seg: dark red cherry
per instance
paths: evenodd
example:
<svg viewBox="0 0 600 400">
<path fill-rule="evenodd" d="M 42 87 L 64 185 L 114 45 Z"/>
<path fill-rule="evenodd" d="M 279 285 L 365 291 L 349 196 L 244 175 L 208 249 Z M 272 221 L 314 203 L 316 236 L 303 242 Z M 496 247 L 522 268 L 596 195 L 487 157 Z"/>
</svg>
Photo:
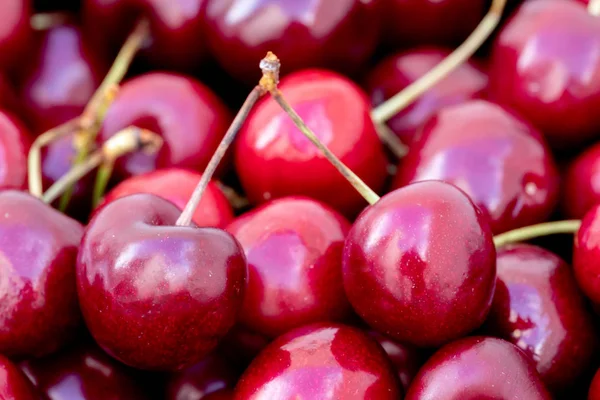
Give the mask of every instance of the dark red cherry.
<svg viewBox="0 0 600 400">
<path fill-rule="evenodd" d="M 392 187 L 397 188 L 416 181 L 439 179 L 453 184 L 465 191 L 486 216 L 494 233 L 499 233 L 520 227 L 545 221 L 553 211 L 558 201 L 559 175 L 550 151 L 539 132 L 528 123 L 502 106 L 482 100 L 474 100 L 462 104 L 444 108 L 427 122 L 412 146 L 408 156 L 402 160 Z"/>
<path fill-rule="evenodd" d="M 214 392 L 201 399 L 203 400 L 234 400 L 234 394 L 233 390 L 227 389 L 223 390 L 222 390 L 215 392 Z"/>
<path fill-rule="evenodd" d="M 364 210 L 356 220 L 346 239 L 343 260 L 344 287 L 351 303 L 358 315 L 374 329 L 404 343 L 427 347 L 435 347 L 468 334 L 483 323 L 491 306 L 496 280 L 496 255 L 491 232 L 483 215 L 464 192 L 449 184 L 439 181 L 426 181 L 409 185 L 383 196 L 378 202 Z"/>
<path fill-rule="evenodd" d="M 571 162 L 566 170 L 562 181 L 564 186 L 561 192 L 562 199 L 562 212 L 569 218 L 581 218 L 595 205 L 600 202 L 600 188 L 596 182 L 600 182 L 600 143 L 588 148 L 580 154 Z"/>
<path fill-rule="evenodd" d="M 0 398 L 8 400 L 40 400 L 41 398 L 31 383 L 18 367 L 5 357 L 0 354 Z"/>
<path fill-rule="evenodd" d="M 87 344 L 78 344 L 64 351 L 39 359 L 32 359 L 21 363 L 21 368 L 39 390 L 52 400 L 71 400 L 144 399 L 145 396 L 135 380 L 135 376 L 127 368 L 108 356 L 95 345 Z"/>
<path fill-rule="evenodd" d="M 450 343 L 438 350 L 425 364 L 415 378 L 405 398 L 407 400 L 502 399 L 550 400 L 551 396 L 545 388 L 533 364 L 524 353 L 512 344 L 501 339 L 480 337 L 470 337 Z"/>
<path fill-rule="evenodd" d="M 103 49 L 108 48 L 113 54 L 121 47 L 139 19 L 143 17 L 148 19 L 150 23 L 150 37 L 148 41 L 148 46 L 143 52 L 144 58 L 154 66 L 163 68 L 190 71 L 196 68 L 206 57 L 206 40 L 204 7 L 206 0 L 82 0 L 82 9 L 83 25 L 98 48 Z"/>
<path fill-rule="evenodd" d="M 600 400 L 600 368 L 595 374 L 590 386 L 588 394 L 588 400 Z"/>
<path fill-rule="evenodd" d="M 10 188 L 19 189 L 25 188 L 27 181 L 27 157 L 32 140 L 31 136 L 27 128 L 16 118 L 12 115 L 4 111 L 0 111 L 0 189 Z"/>
<path fill-rule="evenodd" d="M 596 306 L 600 306 L 600 209 L 600 205 L 596 205 L 589 210 L 583 218 L 581 226 L 575 236 L 574 250 L 573 255 L 573 267 L 578 284 L 583 292 Z"/>
<path fill-rule="evenodd" d="M 219 229 L 174 225 L 181 212 L 175 205 L 159 197 L 148 194 L 136 194 L 116 200 L 102 208 L 89 223 L 80 245 L 77 266 L 77 281 L 80 304 L 89 330 L 101 347 L 111 355 L 128 365 L 143 369 L 182 369 L 198 362 L 215 348 L 219 341 L 234 324 L 242 302 L 246 280 L 246 263 L 242 248 L 232 236 Z"/>
<path fill-rule="evenodd" d="M 206 9 L 208 29 L 206 33 L 212 53 L 230 75 L 247 82 L 254 82 L 260 77 L 256 69 L 257 62 L 263 58 L 267 51 L 272 51 L 285 61 L 284 74 L 304 68 L 313 67 L 327 68 L 352 73 L 359 71 L 374 51 L 379 35 L 382 0 L 363 1 L 359 0 L 337 0 L 333 2 L 326 0 L 207 0 Z"/>
<path fill-rule="evenodd" d="M 384 40 L 394 47 L 408 47 L 418 45 L 448 45 L 453 47 L 463 41 L 474 30 L 484 15 L 488 3 L 484 0 L 384 0 L 385 7 L 384 12 Z"/>
<path fill-rule="evenodd" d="M 290 195 L 304 195 L 326 203 L 346 215 L 353 216 L 366 205 L 365 201 L 321 153 L 295 126 L 288 116 L 274 100 L 269 98 L 257 106 L 236 141 L 235 156 L 236 169 L 249 200 L 255 204 Z M 325 70 L 304 70 L 290 75 L 282 80 L 279 87 L 291 105 L 326 146 L 375 191 L 381 190 L 386 180 L 386 157 L 370 116 L 370 109 L 366 96 L 356 85 L 343 76 Z"/>
<path fill-rule="evenodd" d="M 181 169 L 171 168 L 132 177 L 120 183 L 106 195 L 102 204 L 107 204 L 119 198 L 138 193 L 151 193 L 170 201 L 182 210 L 191 196 L 202 175 L 198 173 Z M 225 228 L 234 218 L 233 210 L 224 194 L 215 182 L 210 182 L 194 214 L 193 220 L 195 224 L 199 226 Z"/>
<path fill-rule="evenodd" d="M 0 197 L 0 353 L 12 357 L 18 358 L 31 356 L 36 357 L 52 353 L 72 338 L 80 322 L 75 281 L 75 265 L 77 250 L 83 231 L 81 225 L 26 193 L 15 191 L 2 191 Z"/>
<path fill-rule="evenodd" d="M 201 400 L 212 399 L 211 394 L 233 389 L 237 380 L 237 375 L 226 360 L 220 354 L 212 353 L 196 365 L 179 372 L 174 373 L 170 378 L 167 387 L 166 400 Z"/>
<path fill-rule="evenodd" d="M 463 103 L 468 100 L 482 97 L 487 89 L 488 78 L 482 68 L 474 61 L 467 61 L 434 86 L 427 91 L 412 104 L 389 120 L 387 124 L 403 143 L 410 146 L 420 126 L 431 116 L 446 106 Z M 397 53 L 383 60 L 368 74 L 365 85 L 370 96 L 371 102 L 374 107 L 384 102 L 420 78 L 450 54 L 450 50 L 440 48 L 426 47 Z"/>
<path fill-rule="evenodd" d="M 495 43 L 490 69 L 490 95 L 498 101 L 509 105 L 542 130 L 551 144 L 557 149 L 577 145 L 594 137 L 600 128 L 600 115 L 597 111 L 600 107 L 600 58 L 596 56 L 600 51 L 600 19 L 589 14 L 585 6 L 575 1 L 551 0 L 529 0 L 522 5 L 499 34 Z"/>
<path fill-rule="evenodd" d="M 152 156 L 141 152 L 120 158 L 117 162 L 115 172 L 121 177 L 143 174 L 160 168 L 175 167 L 203 171 L 227 129 L 231 120 L 229 112 L 219 98 L 209 89 L 193 78 L 187 76 L 160 72 L 152 72 L 134 78 L 123 85 L 116 99 L 108 110 L 100 135 L 101 140 L 106 140 L 119 131 L 132 125 L 151 130 L 163 137 L 164 143 L 160 151 Z"/>
<path fill-rule="evenodd" d="M 30 58 L 20 86 L 20 94 L 29 123 L 38 134 L 80 115 L 89 100 L 99 85 L 106 71 L 106 64 L 88 44 L 84 39 L 80 27 L 73 24 L 55 26 L 45 31 L 41 35 L 39 47 L 31 51 Z"/>
<path fill-rule="evenodd" d="M 0 14 L 2 17 L 2 23 L 0 26 L 0 69 L 5 71 L 8 70 L 21 68 L 24 61 L 22 57 L 27 57 L 28 52 L 34 40 L 33 31 L 30 24 L 30 19 L 33 13 L 30 0 L 3 0 L 0 5 Z"/>
<path fill-rule="evenodd" d="M 497 252 L 497 285 L 493 304 L 487 323 L 491 333 L 511 342 L 520 348 L 534 360 L 536 367 L 547 387 L 557 390 L 571 386 L 590 364 L 596 348 L 596 334 L 591 316 L 588 312 L 570 267 L 560 258 L 547 250 L 526 244 L 521 244 L 504 247 Z"/>
<path fill-rule="evenodd" d="M 320 323 L 293 330 L 275 340 L 256 358 L 242 376 L 235 390 L 235 399 L 268 399 L 276 398 L 280 400 L 311 399 L 348 399 L 352 398 L 370 400 L 400 399 L 402 394 L 398 381 L 382 348 L 362 331 L 348 326 L 328 323 Z"/>
<path fill-rule="evenodd" d="M 240 243 L 244 249 L 248 264 L 248 282 L 239 322 L 252 331 L 271 337 L 276 337 L 292 329 L 315 322 L 330 321 L 343 322 L 351 313 L 351 308 L 343 289 L 341 259 L 344 240 L 350 228 L 349 222 L 329 207 L 308 198 L 296 197 L 287 197 L 272 201 L 239 217 L 227 229 Z"/>
</svg>

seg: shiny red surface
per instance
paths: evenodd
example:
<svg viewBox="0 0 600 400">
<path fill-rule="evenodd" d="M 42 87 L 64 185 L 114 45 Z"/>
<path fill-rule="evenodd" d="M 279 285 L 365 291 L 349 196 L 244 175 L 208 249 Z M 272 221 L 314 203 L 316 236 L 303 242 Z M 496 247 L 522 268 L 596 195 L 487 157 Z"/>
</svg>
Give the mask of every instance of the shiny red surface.
<svg viewBox="0 0 600 400">
<path fill-rule="evenodd" d="M 12 115 L 0 110 L 0 189 L 10 188 L 19 189 L 25 188 L 27 183 L 27 157 L 32 140 L 32 138 L 28 130 L 23 124 Z"/>
<path fill-rule="evenodd" d="M 99 345 L 111 355 L 128 365 L 143 369 L 170 370 L 191 366 L 207 355 L 234 324 L 243 298 L 247 275 L 245 258 L 242 249 L 234 238 L 220 229 L 173 226 L 181 213 L 172 203 L 151 194 L 138 194 L 116 200 L 101 209 L 89 223 L 80 246 L 77 265 L 77 282 L 80 304 L 88 328 Z"/>
<path fill-rule="evenodd" d="M 424 365 L 415 379 L 405 399 L 410 400 L 507 399 L 548 400 L 552 398 L 545 388 L 531 361 L 514 345 L 501 339 L 478 337 L 469 337 L 446 345 L 436 352 Z"/>
<path fill-rule="evenodd" d="M 600 400 L 600 368 L 595 374 L 590 387 L 589 390 L 588 396 L 588 400 Z"/>
<path fill-rule="evenodd" d="M 490 91 L 493 98 L 509 105 L 542 130 L 552 145 L 558 149 L 579 144 L 594 137 L 600 128 L 600 115 L 597 111 L 600 107 L 600 59 L 597 55 L 600 51 L 600 19 L 589 14 L 585 6 L 574 1 L 552 0 L 528 0 L 515 14 L 500 32 L 495 43 L 490 69 Z"/>
<path fill-rule="evenodd" d="M 23 374 L 16 365 L 0 354 L 0 398 L 8 400 L 38 400 L 41 398 L 31 383 Z"/>
<path fill-rule="evenodd" d="M 32 44 L 33 40 L 33 31 L 30 24 L 30 18 L 33 12 L 30 0 L 3 0 L 0 5 L 0 14 L 2 17 L 2 23 L 0 26 L 0 69 L 4 70 L 13 68 L 17 70 L 21 67 L 20 63 Z"/>
<path fill-rule="evenodd" d="M 323 323 L 308 326 L 291 331 L 275 340 L 258 356 L 242 376 L 235 390 L 235 400 L 276 398 L 280 400 L 311 399 L 344 399 L 357 398 L 367 400 L 401 399 L 401 391 L 391 366 L 380 346 L 359 329 L 336 324 Z"/>
<path fill-rule="evenodd" d="M 79 224 L 26 193 L 14 191 L 1 191 L 0 199 L 0 353 L 14 358 L 29 357 L 37 357 L 54 352 L 73 337 L 80 321 L 75 282 L 75 263 L 79 242 L 84 229 Z"/>
<path fill-rule="evenodd" d="M 573 267 L 578 284 L 583 292 L 596 306 L 600 305 L 600 205 L 596 205 L 589 210 L 583 218 L 581 226 L 575 236 L 575 240 L 573 258 Z"/>
<path fill-rule="evenodd" d="M 352 312 L 343 288 L 341 259 L 344 240 L 350 228 L 349 222 L 336 212 L 322 204 L 308 198 L 287 197 L 272 201 L 243 215 L 234 221 L 227 229 L 240 243 L 244 249 L 248 263 L 248 282 L 239 322 L 252 331 L 271 337 L 276 337 L 288 331 L 314 322 L 331 321 L 343 322 Z"/>
<path fill-rule="evenodd" d="M 482 324 L 491 306 L 496 277 L 496 256 L 491 232 L 482 214 L 463 192 L 448 184 L 437 181 L 415 183 L 389 193 L 364 211 L 355 222 L 346 240 L 343 259 L 344 286 L 349 299 L 358 315 L 376 330 L 405 343 L 426 347 L 434 347 L 464 336 Z"/>
<path fill-rule="evenodd" d="M 273 99 L 269 98 L 256 107 L 235 143 L 235 158 L 236 170 L 249 200 L 256 205 L 272 199 L 292 195 L 304 195 L 326 203 L 347 216 L 353 216 L 366 206 L 366 202 L 346 180 L 324 157 L 320 152 L 295 126 L 288 116 Z M 279 87 L 286 99 L 325 145 L 375 191 L 382 190 L 386 177 L 386 160 L 382 146 L 369 115 L 370 109 L 366 96 L 356 85 L 343 76 L 325 70 L 304 70 L 290 75 L 282 80 Z"/>
<path fill-rule="evenodd" d="M 563 179 L 563 183 L 564 187 L 561 191 L 562 201 L 562 210 L 567 218 L 581 218 L 595 205 L 600 202 L 600 143 L 588 148 L 577 156 L 570 164 L 566 170 Z"/>
<path fill-rule="evenodd" d="M 570 267 L 556 255 L 539 247 L 523 244 L 505 247 L 497 252 L 497 270 L 498 278 L 493 306 L 487 321 L 493 334 L 511 342 L 520 348 L 535 361 L 536 367 L 547 387 L 554 389 L 563 389 L 575 383 L 577 378 L 590 366 L 597 344 L 596 334 L 591 313 L 589 314 Z"/>
<path fill-rule="evenodd" d="M 553 211 L 558 201 L 559 175 L 551 153 L 537 130 L 525 121 L 501 106 L 482 100 L 475 100 L 466 103 L 445 108 L 428 121 L 406 157 L 400 163 L 393 187 L 397 188 L 416 181 L 439 179 L 453 184 L 465 191 L 484 213 L 490 222 L 493 232 L 497 234 L 520 227 L 545 221 Z"/>
</svg>

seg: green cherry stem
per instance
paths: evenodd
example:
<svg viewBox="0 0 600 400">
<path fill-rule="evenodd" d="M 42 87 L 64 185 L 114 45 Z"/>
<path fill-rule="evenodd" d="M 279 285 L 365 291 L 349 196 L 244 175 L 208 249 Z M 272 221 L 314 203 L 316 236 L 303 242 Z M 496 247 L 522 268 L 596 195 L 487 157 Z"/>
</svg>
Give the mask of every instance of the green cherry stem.
<svg viewBox="0 0 600 400">
<path fill-rule="evenodd" d="M 581 220 L 563 220 L 537 224 L 520 228 L 500 234 L 494 237 L 494 243 L 497 249 L 498 248 L 508 245 L 530 240 L 535 238 L 557 234 L 571 234 L 576 233 L 581 225 Z"/>
</svg>

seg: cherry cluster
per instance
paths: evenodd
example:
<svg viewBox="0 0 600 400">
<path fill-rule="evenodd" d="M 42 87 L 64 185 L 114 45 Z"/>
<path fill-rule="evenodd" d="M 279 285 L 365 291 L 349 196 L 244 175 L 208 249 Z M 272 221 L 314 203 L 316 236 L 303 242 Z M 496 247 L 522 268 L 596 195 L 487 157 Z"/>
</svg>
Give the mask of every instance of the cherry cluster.
<svg viewBox="0 0 600 400">
<path fill-rule="evenodd" d="M 159 399 L 179 400 L 582 399 L 600 399 L 600 0 L 1 0 L 0 11 L 0 400 Z"/>
</svg>

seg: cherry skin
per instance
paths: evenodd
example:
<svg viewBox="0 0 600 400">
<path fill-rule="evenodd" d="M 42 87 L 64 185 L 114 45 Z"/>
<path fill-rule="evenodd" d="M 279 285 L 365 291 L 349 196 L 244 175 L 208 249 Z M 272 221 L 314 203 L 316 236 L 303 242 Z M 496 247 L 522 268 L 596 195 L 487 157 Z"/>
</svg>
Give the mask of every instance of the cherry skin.
<svg viewBox="0 0 600 400">
<path fill-rule="evenodd" d="M 355 73 L 363 66 L 375 49 L 379 35 L 380 13 L 383 0 L 366 1 L 356 0 L 338 0 L 334 2 L 323 0 L 207 0 L 206 11 L 208 29 L 206 33 L 212 53 L 227 72 L 234 77 L 249 83 L 254 82 L 260 77 L 256 69 L 256 63 L 263 58 L 267 51 L 272 51 L 285 61 L 284 73 L 287 73 L 310 67 L 329 68 L 349 73 Z"/>
<path fill-rule="evenodd" d="M 505 247 L 499 250 L 497 256 L 497 285 L 493 304 L 487 323 L 491 333 L 511 342 L 520 348 L 534 360 L 537 369 L 548 388 L 559 390 L 571 386 L 576 380 L 589 366 L 597 346 L 596 335 L 591 316 L 588 312 L 570 267 L 557 256 L 544 249 L 529 245 L 520 244 Z"/>
<path fill-rule="evenodd" d="M 105 205 L 119 198 L 138 193 L 151 193 L 168 200 L 182 210 L 190 198 L 202 175 L 198 173 L 181 169 L 170 168 L 132 177 L 120 183 L 106 195 L 101 205 Z M 210 181 L 194 214 L 193 221 L 197 226 L 224 228 L 234 219 L 233 210 L 226 197 L 216 183 Z"/>
<path fill-rule="evenodd" d="M 574 250 L 573 255 L 573 269 L 579 286 L 588 299 L 596 306 L 600 306 L 600 242 L 598 239 L 600 236 L 600 205 L 596 205 L 589 210 L 583 218 L 581 226 L 575 236 Z"/>
<path fill-rule="evenodd" d="M 355 328 L 331 323 L 319 323 L 296 329 L 281 336 L 265 348 L 242 375 L 235 390 L 235 400 L 250 399 L 276 398 L 280 400 L 305 399 L 348 399 L 353 398 L 371 400 L 400 399 L 402 393 L 389 361 L 381 347 L 363 332 Z"/>
<path fill-rule="evenodd" d="M 482 213 L 462 191 L 451 185 L 440 181 L 426 181 L 413 184 L 387 194 L 376 203 L 364 210 L 354 223 L 346 239 L 343 258 L 343 271 L 344 285 L 348 298 L 358 315 L 374 329 L 402 342 L 422 347 L 436 347 L 467 334 L 482 325 L 491 306 L 496 280 L 496 255 L 491 232 Z"/>
<path fill-rule="evenodd" d="M 295 126 L 288 116 L 273 99 L 269 98 L 256 107 L 240 133 L 235 148 L 235 165 L 241 183 L 250 202 L 260 204 L 270 199 L 293 195 L 307 196 L 323 202 L 347 216 L 353 217 L 366 205 L 365 201 L 326 159 L 321 153 Z M 292 74 L 281 80 L 279 87 L 291 105 L 326 146 L 375 191 L 381 190 L 386 180 L 386 157 L 370 116 L 370 108 L 365 94 L 353 83 L 343 76 L 325 70 L 304 70 Z"/>
<path fill-rule="evenodd" d="M 410 146 L 419 128 L 426 120 L 445 106 L 459 104 L 471 99 L 482 97 L 486 92 L 488 80 L 487 75 L 479 65 L 471 60 L 463 64 L 441 81 L 426 92 L 407 108 L 390 119 L 387 124 L 403 143 Z M 441 48 L 427 47 L 397 53 L 388 57 L 375 66 L 369 73 L 366 80 L 365 86 L 370 96 L 371 102 L 374 107 L 384 102 L 420 78 L 444 59 L 452 51 Z"/>
<path fill-rule="evenodd" d="M 558 201 L 559 175 L 551 153 L 539 132 L 525 121 L 501 106 L 482 100 L 474 100 L 469 102 L 444 108 L 424 125 L 418 139 L 414 143 L 408 155 L 399 165 L 398 172 L 392 187 L 398 188 L 412 182 L 437 179 L 451 183 L 464 190 L 486 215 L 494 234 L 545 221 L 553 211 Z"/>
<path fill-rule="evenodd" d="M 600 188 L 597 183 L 600 181 L 600 143 L 588 148 L 576 157 L 569 165 L 564 175 L 563 182 L 564 188 L 561 192 L 562 198 L 562 210 L 565 216 L 569 218 L 580 219 L 595 205 L 600 202 Z"/>
<path fill-rule="evenodd" d="M 329 207 L 308 198 L 296 197 L 287 197 L 272 201 L 243 215 L 234 221 L 227 229 L 239 241 L 245 252 L 248 263 L 248 282 L 239 321 L 241 325 L 254 332 L 270 337 L 276 337 L 292 329 L 315 322 L 328 321 L 343 322 L 351 313 L 351 308 L 343 289 L 341 259 L 344 240 L 350 228 L 350 223 Z"/>
<path fill-rule="evenodd" d="M 469 337 L 448 344 L 440 349 L 426 362 L 413 382 L 405 398 L 407 400 L 419 399 L 424 400 L 434 399 L 438 400 L 463 399 L 509 399 L 550 400 L 551 396 L 545 388 L 537 372 L 528 357 L 514 345 L 501 339 L 480 337 Z"/>
<path fill-rule="evenodd" d="M 0 189 L 12 188 L 17 189 L 25 188 L 27 179 L 27 157 L 32 141 L 31 135 L 26 127 L 16 118 L 13 115 L 0 110 Z"/>
<path fill-rule="evenodd" d="M 600 106 L 600 59 L 596 56 L 600 50 L 600 19 L 589 14 L 585 6 L 574 1 L 552 0 L 531 0 L 524 3 L 500 32 L 496 40 L 490 65 L 490 87 L 491 97 L 513 108 L 543 131 L 553 147 L 559 150 L 581 144 L 596 135 L 600 126 L 600 115 L 597 111 Z"/>
<path fill-rule="evenodd" d="M 77 266 L 77 286 L 81 308 L 90 332 L 101 347 L 111 355 L 126 364 L 140 369 L 175 370 L 193 365 L 213 350 L 221 339 L 234 324 L 242 302 L 246 280 L 246 263 L 242 248 L 232 236 L 220 229 L 189 226 L 173 226 L 180 214 L 180 210 L 170 202 L 151 194 L 136 194 L 113 201 L 97 212 L 88 225 L 80 245 Z"/>
<path fill-rule="evenodd" d="M 589 390 L 588 396 L 588 400 L 600 400 L 600 368 L 595 374 L 590 387 Z"/>
<path fill-rule="evenodd" d="M 0 398 L 10 400 L 40 400 L 40 396 L 31 383 L 18 367 L 5 357 L 0 354 Z"/>
<path fill-rule="evenodd" d="M 30 19 L 33 13 L 30 0 L 3 0 L 0 5 L 0 15 L 2 15 L 2 24 L 0 30 L 0 69 L 6 70 L 17 69 L 21 66 L 22 57 L 26 55 L 34 40 L 33 31 L 30 24 Z"/>
<path fill-rule="evenodd" d="M 75 280 L 75 265 L 77 250 L 83 231 L 81 225 L 28 194 L 23 192 L 9 190 L 0 192 L 0 253 L 2 257 L 0 264 L 0 315 L 0 353 L 10 357 L 38 357 L 54 352 L 71 339 L 80 322 Z"/>
<path fill-rule="evenodd" d="M 140 152 L 120 158 L 117 162 L 114 172 L 121 178 L 147 173 L 160 168 L 175 167 L 203 171 L 226 131 L 231 121 L 229 112 L 219 98 L 211 91 L 199 82 L 188 76 L 159 72 L 152 72 L 134 78 L 123 85 L 117 97 L 108 110 L 100 135 L 102 142 L 121 130 L 133 125 L 150 130 L 162 136 L 165 142 L 158 154 L 150 155 Z"/>
</svg>

